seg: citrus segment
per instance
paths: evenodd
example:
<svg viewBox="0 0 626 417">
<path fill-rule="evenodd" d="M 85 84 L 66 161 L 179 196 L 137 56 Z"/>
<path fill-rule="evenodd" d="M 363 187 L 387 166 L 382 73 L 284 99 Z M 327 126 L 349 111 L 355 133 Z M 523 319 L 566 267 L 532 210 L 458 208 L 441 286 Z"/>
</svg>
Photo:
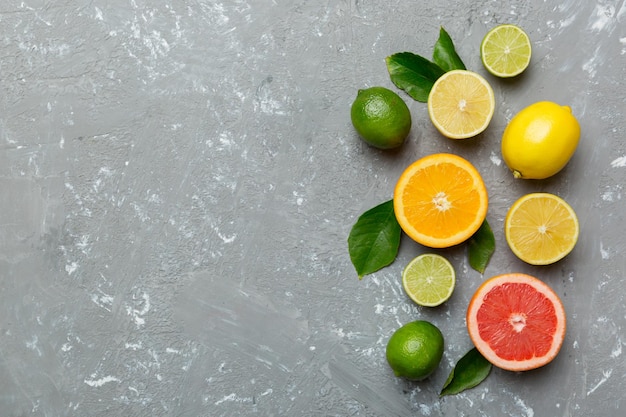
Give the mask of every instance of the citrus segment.
<svg viewBox="0 0 626 417">
<path fill-rule="evenodd" d="M 491 74 L 501 78 L 513 77 L 523 72 L 528 66 L 530 62 L 532 49 L 530 40 L 528 36 L 522 29 L 515 25 L 509 24 L 504 24 L 495 27 L 488 32 L 483 39 L 481 45 L 481 59 L 484 66 Z"/>
<path fill-rule="evenodd" d="M 448 260 L 441 256 L 436 254 L 422 254 L 412 260 L 404 269 L 402 275 L 402 279 L 403 287 L 408 296 L 418 305 L 430 307 L 438 306 L 448 300 L 452 294 L 455 287 L 455 273 L 454 269 Z"/>
<path fill-rule="evenodd" d="M 505 219 L 505 237 L 509 246 L 515 255 L 525 262 L 535 265 L 546 265 L 554 263 L 563 258 L 572 251 L 577 241 L 579 233 L 579 225 L 576 214 L 569 204 L 559 197 L 549 193 L 531 193 L 520 198 L 510 208 Z"/>
<path fill-rule="evenodd" d="M 462 139 L 476 136 L 487 128 L 493 116 L 495 108 L 495 101 L 493 89 L 483 77 L 476 73 L 465 70 L 453 70 L 446 73 L 437 79 L 430 91 L 427 104 L 430 118 L 435 127 L 446 137 L 454 139 Z"/>
<path fill-rule="evenodd" d="M 482 224 L 486 216 L 488 205 L 488 197 L 486 187 L 480 174 L 470 162 L 455 154 L 439 153 L 421 158 L 410 165 L 401 175 L 395 187 L 393 200 L 395 215 L 403 231 L 410 237 L 422 245 L 437 248 L 449 247 L 463 242 L 472 236 Z"/>
<path fill-rule="evenodd" d="M 482 284 L 475 293 L 470 302 L 466 317 L 468 332 L 472 341 L 481 354 L 494 365 L 506 370 L 519 371 L 534 369 L 545 365 L 554 359 L 560 350 L 565 336 L 566 326 L 565 311 L 559 298 L 549 286 L 536 278 L 525 274 L 512 273 L 493 277 Z"/>
</svg>

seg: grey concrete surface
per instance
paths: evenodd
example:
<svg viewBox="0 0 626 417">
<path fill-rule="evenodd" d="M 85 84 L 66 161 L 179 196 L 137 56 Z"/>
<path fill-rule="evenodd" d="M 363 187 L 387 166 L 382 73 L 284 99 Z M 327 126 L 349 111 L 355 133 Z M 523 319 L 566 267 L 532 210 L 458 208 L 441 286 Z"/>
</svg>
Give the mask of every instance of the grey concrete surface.
<svg viewBox="0 0 626 417">
<path fill-rule="evenodd" d="M 392 0 L 268 1 L 156 0 L 4 0 L 0 5 L 0 399 L 1 417 L 41 416 L 626 416 L 625 387 L 624 226 L 626 54 L 626 3 L 622 0 L 427 0 L 419 2 Z M 390 198 L 398 174 L 417 157 L 439 151 L 459 153 L 477 165 L 490 192 L 489 220 L 496 234 L 497 250 L 483 276 L 469 268 L 464 246 L 438 251 L 452 261 L 460 277 L 452 299 L 437 309 L 418 308 L 403 294 L 400 281 L 401 268 L 417 254 L 432 251 L 404 238 L 395 264 L 359 281 L 348 257 L 346 237 L 360 213 Z M 393 89 L 383 59 L 394 52 L 409 51 L 429 56 L 441 25 L 450 33 L 466 66 L 486 76 L 496 91 L 497 110 L 489 129 L 478 138 L 460 142 L 443 139 L 429 122 L 425 105 L 403 94 L 415 121 L 407 144 L 398 152 L 380 152 L 362 144 L 351 126 L 348 110 L 358 88 L 380 85 Z M 480 386 L 455 396 L 439 398 L 438 393 L 455 361 L 471 346 L 463 318 L 474 289 L 488 276 L 515 271 L 537 275 L 555 289 L 566 306 L 568 329 L 564 346 L 553 364 L 524 374 L 495 370 Z M 580 147 L 565 171 L 546 181 L 514 181 L 501 159 L 498 140 L 508 120 L 523 107 L 541 99 L 570 105 L 583 126 Z M 501 231 L 506 210 L 515 199 L 530 191 L 549 191 L 564 197 L 578 213 L 582 233 L 573 254 L 551 267 L 531 267 L 513 257 Z M 416 319 L 430 320 L 442 329 L 447 343 L 441 367 L 426 381 L 413 384 L 394 377 L 384 358 L 385 343 L 397 326 Z M 517 23 L 529 32 L 535 50 L 530 68 L 516 80 L 502 81 L 487 75 L 480 62 L 478 48 L 485 31 L 500 23 Z"/>
</svg>

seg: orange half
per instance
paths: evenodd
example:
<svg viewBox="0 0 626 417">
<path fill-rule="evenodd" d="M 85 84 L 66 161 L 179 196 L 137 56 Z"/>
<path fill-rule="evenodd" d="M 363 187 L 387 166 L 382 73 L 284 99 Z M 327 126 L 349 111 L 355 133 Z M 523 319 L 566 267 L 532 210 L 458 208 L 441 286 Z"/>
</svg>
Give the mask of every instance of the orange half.
<svg viewBox="0 0 626 417">
<path fill-rule="evenodd" d="M 418 243 L 432 248 L 444 248 L 459 244 L 470 238 L 479 228 L 485 219 L 488 206 L 488 194 L 483 180 L 476 168 L 468 161 L 457 155 L 445 153 L 438 153 L 421 158 L 410 165 L 401 175 L 396 185 L 393 198 L 395 215 L 403 231 Z"/>
<path fill-rule="evenodd" d="M 503 369 L 513 371 L 522 371 L 534 369 L 546 365 L 556 357 L 564 340 L 566 328 L 566 319 L 563 304 L 557 295 L 548 285 L 536 278 L 525 274 L 513 273 L 496 276 L 486 281 L 477 289 L 469 304 L 466 317 L 468 333 L 477 350 L 494 365 Z"/>
</svg>

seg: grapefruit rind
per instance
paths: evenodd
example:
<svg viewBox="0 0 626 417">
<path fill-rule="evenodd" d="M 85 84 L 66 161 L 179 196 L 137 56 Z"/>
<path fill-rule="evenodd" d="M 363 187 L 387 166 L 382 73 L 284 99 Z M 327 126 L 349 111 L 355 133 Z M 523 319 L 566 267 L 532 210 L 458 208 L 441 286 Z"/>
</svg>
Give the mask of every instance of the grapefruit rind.
<svg viewBox="0 0 626 417">
<path fill-rule="evenodd" d="M 563 343 L 566 330 L 566 319 L 564 307 L 559 297 L 549 286 L 538 279 L 529 275 L 517 273 L 496 276 L 484 282 L 477 290 L 469 303 L 466 318 L 467 327 L 470 338 L 479 352 L 490 362 L 499 368 L 511 371 L 525 371 L 535 369 L 548 364 L 556 357 Z M 485 296 L 490 293 L 493 289 L 507 283 L 519 283 L 529 285 L 553 304 L 556 324 L 550 347 L 544 355 L 522 360 L 511 360 L 503 358 L 494 351 L 488 341 L 482 338 L 477 319 L 478 311 L 484 304 Z"/>
</svg>

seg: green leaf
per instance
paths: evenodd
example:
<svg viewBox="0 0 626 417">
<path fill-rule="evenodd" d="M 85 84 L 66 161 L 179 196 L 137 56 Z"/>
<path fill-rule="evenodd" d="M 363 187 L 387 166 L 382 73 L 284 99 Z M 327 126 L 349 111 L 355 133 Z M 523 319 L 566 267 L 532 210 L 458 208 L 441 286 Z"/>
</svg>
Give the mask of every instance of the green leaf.
<svg viewBox="0 0 626 417">
<path fill-rule="evenodd" d="M 493 365 L 486 360 L 476 348 L 472 348 L 459 360 L 447 379 L 439 396 L 453 395 L 476 386 L 484 380 L 489 374 Z"/>
<path fill-rule="evenodd" d="M 427 102 L 429 93 L 434 83 L 445 71 L 436 64 L 419 55 L 409 52 L 401 52 L 386 57 L 386 65 L 392 81 L 397 87 L 403 90 L 414 99 L 421 102 Z"/>
<path fill-rule="evenodd" d="M 491 257 L 495 250 L 495 238 L 491 228 L 486 219 L 476 233 L 469 239 L 468 249 L 469 261 L 471 267 L 482 274 L 485 270 Z"/>
<path fill-rule="evenodd" d="M 439 38 L 434 47 L 433 58 L 434 62 L 445 71 L 457 70 L 458 69 L 465 70 L 466 68 L 456 51 L 452 40 L 446 31 L 441 26 Z"/>
<path fill-rule="evenodd" d="M 394 213 L 393 200 L 389 200 L 363 213 L 352 227 L 348 240 L 348 244 L 350 257 L 360 279 L 365 275 L 372 273 L 392 263 L 397 256 L 401 235 L 401 229 Z"/>
</svg>

